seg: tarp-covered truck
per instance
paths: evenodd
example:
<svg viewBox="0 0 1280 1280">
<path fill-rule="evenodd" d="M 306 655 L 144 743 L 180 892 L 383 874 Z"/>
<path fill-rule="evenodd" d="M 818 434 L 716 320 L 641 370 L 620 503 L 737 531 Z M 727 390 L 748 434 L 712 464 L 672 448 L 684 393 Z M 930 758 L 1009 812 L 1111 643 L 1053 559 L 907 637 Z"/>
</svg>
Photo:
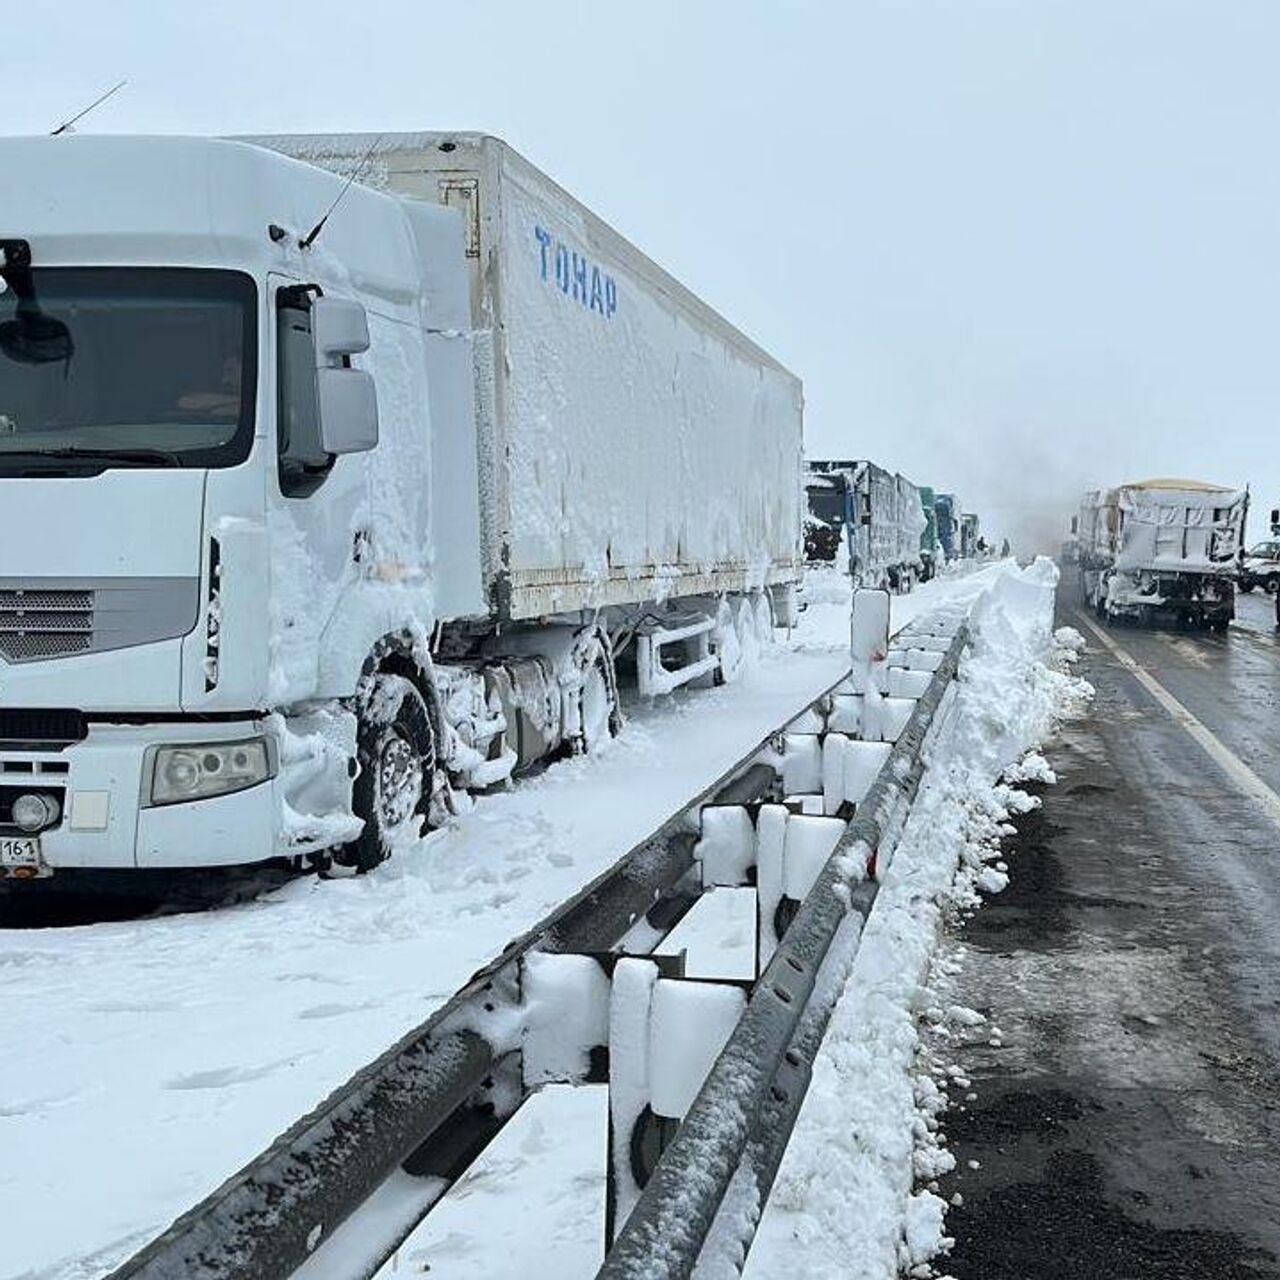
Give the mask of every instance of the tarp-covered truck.
<svg viewBox="0 0 1280 1280">
<path fill-rule="evenodd" d="M 506 145 L 476 134 L 243 141 L 75 136 L 0 141 L 5 187 L 0 303 L 0 753 L 12 778 L 0 800 L 0 872 L 34 879 L 64 868 L 177 868 L 282 858 L 369 866 L 461 797 L 556 751 L 585 749 L 618 726 L 618 668 L 655 695 L 686 681 L 730 677 L 788 607 L 801 571 L 801 385 L 793 375 Z"/>
<path fill-rule="evenodd" d="M 850 572 L 856 585 L 906 591 L 922 577 L 921 538 L 927 524 L 918 487 L 905 478 L 866 460 L 809 460 L 806 481 L 810 512 L 805 542 L 813 558 L 831 559 L 842 535 L 848 550 Z"/>
<path fill-rule="evenodd" d="M 1234 615 L 1236 575 L 1242 552 L 1249 493 L 1193 480 L 1156 479 L 1090 492 L 1084 496 L 1077 521 L 1076 546 L 1084 598 L 1102 617 L 1150 623 L 1164 619 L 1224 630 Z"/>
</svg>

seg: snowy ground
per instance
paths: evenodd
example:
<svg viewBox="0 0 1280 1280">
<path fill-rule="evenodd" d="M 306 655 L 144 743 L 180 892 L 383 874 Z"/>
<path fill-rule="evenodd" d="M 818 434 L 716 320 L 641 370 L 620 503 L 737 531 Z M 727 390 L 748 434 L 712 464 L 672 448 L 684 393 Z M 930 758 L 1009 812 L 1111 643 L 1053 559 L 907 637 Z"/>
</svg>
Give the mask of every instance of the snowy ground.
<svg viewBox="0 0 1280 1280">
<path fill-rule="evenodd" d="M 79 1280 L 104 1274 L 210 1191 L 378 1052 L 426 1017 L 502 946 L 591 879 L 840 675 L 846 664 L 849 592 L 835 575 L 815 575 L 812 604 L 788 643 L 767 654 L 760 668 L 729 688 L 688 693 L 633 712 L 623 736 L 595 757 L 562 763 L 506 794 L 487 798 L 467 817 L 366 877 L 343 881 L 300 880 L 247 906 L 189 916 L 0 934 L 3 1099 L 0 1103 L 0 1198 L 6 1223 L 0 1273 L 7 1280 Z M 973 577 L 938 580 L 894 602 L 895 629 L 953 594 L 973 594 L 991 569 Z"/>
</svg>

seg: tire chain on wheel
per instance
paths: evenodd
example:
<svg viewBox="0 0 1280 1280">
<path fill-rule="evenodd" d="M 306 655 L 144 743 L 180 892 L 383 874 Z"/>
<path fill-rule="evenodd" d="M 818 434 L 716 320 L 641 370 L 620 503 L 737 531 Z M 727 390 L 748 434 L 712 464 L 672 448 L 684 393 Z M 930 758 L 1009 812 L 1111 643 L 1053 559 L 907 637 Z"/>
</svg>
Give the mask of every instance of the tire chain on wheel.
<svg viewBox="0 0 1280 1280">
<path fill-rule="evenodd" d="M 355 812 L 366 823 L 362 833 L 339 852 L 335 861 L 365 873 L 390 855 L 389 832 L 382 829 L 377 801 L 377 774 L 387 735 L 397 729 L 408 742 L 418 748 L 418 758 L 422 765 L 422 787 L 413 812 L 425 818 L 431 800 L 436 762 L 435 735 L 427 702 L 415 684 L 404 676 L 378 671 L 358 698 L 357 756 L 359 771 L 353 784 L 352 806 Z M 401 685 L 396 709 L 388 719 L 374 718 L 370 715 L 373 698 L 385 694 L 386 685 L 393 681 Z"/>
</svg>

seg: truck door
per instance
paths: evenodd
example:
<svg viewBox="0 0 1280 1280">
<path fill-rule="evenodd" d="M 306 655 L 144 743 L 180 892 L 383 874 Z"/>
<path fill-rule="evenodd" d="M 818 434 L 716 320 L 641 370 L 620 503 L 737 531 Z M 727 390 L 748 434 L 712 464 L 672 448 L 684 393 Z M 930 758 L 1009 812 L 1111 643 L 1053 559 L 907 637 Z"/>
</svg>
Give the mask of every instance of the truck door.
<svg viewBox="0 0 1280 1280">
<path fill-rule="evenodd" d="M 362 455 L 329 458 L 319 449 L 313 349 L 306 297 L 309 282 L 274 273 L 269 277 L 270 307 L 267 369 L 273 377 L 277 466 L 268 480 L 267 520 L 270 575 L 270 654 L 273 702 L 282 704 L 336 692 L 319 687 L 318 653 L 321 638 L 355 575 L 360 549 L 359 515 L 366 507 L 365 461 Z"/>
</svg>

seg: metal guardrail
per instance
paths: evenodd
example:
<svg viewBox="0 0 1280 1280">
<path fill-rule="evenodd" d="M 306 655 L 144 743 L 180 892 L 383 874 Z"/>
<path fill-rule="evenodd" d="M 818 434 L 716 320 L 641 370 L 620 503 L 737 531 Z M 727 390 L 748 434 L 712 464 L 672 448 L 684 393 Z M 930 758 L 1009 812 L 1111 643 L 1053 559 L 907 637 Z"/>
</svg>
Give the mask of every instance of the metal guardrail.
<svg viewBox="0 0 1280 1280">
<path fill-rule="evenodd" d="M 811 1067 L 839 992 L 815 987 L 818 971 L 842 923 L 855 911 L 865 921 L 876 898 L 877 881 L 852 879 L 843 869 L 852 854 L 853 865 L 865 866 L 913 799 L 923 772 L 922 747 L 969 637 L 963 623 L 870 790 L 803 903 L 756 986 L 743 1015 L 619 1233 L 596 1280 L 683 1280 L 691 1275 L 734 1176 L 749 1154 L 763 1209 L 808 1085 Z"/>
<path fill-rule="evenodd" d="M 742 804 L 765 795 L 774 778 L 773 770 L 756 762 L 785 725 L 780 725 L 645 840 L 484 966 L 442 1009 L 357 1074 L 239 1171 L 114 1271 L 108 1280 L 286 1280 L 401 1165 L 476 1095 L 495 1066 L 496 1050 L 472 1030 L 455 1030 L 458 1014 L 514 989 L 521 959 L 531 951 L 584 952 L 607 950 L 672 891 L 693 866 L 697 833 L 686 815 L 710 803 Z M 809 705 L 821 704 L 847 677 L 847 671 Z M 679 918 L 679 905 L 663 927 L 672 928 Z"/>
</svg>

